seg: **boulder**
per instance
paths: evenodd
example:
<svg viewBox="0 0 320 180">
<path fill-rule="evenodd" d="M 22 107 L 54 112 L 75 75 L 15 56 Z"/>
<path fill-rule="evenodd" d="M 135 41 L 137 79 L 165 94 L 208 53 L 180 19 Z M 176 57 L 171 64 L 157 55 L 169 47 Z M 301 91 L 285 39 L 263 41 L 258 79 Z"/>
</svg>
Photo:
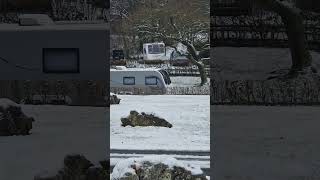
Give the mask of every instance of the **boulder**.
<svg viewBox="0 0 320 180">
<path fill-rule="evenodd" d="M 156 180 L 154 179 L 161 180 L 206 180 L 207 178 L 203 173 L 199 166 L 193 166 L 189 164 L 185 164 L 179 161 L 174 158 L 167 156 L 146 156 L 148 157 L 136 158 L 129 158 L 121 161 L 116 164 L 111 175 L 111 180 Z"/>
<path fill-rule="evenodd" d="M 136 111 L 130 111 L 130 112 L 129 116 L 125 118 L 121 118 L 122 126 L 133 126 L 131 127 L 140 126 L 158 126 L 171 128 L 172 126 L 173 125 L 164 119 L 156 116 L 152 114 L 147 114 L 143 112 L 140 114 Z"/>
<path fill-rule="evenodd" d="M 30 131 L 32 128 L 32 124 L 35 120 L 31 117 L 26 116 L 22 111 L 20 106 L 14 102 L 9 99 L 5 98 L 0 98 L 0 135 L 4 136 L 17 135 L 29 135 Z"/>
<path fill-rule="evenodd" d="M 64 159 L 64 167 L 58 171 L 59 172 L 53 174 L 46 171 L 35 176 L 33 180 L 104 180 L 108 179 L 110 172 L 110 168 L 109 161 L 101 161 L 99 166 L 93 164 L 87 159 L 82 155 L 76 154 L 72 154 L 74 155 L 67 155 Z"/>
<path fill-rule="evenodd" d="M 110 93 L 110 105 L 113 104 L 120 104 L 121 99 L 117 97 L 118 96 L 112 93 Z"/>
</svg>

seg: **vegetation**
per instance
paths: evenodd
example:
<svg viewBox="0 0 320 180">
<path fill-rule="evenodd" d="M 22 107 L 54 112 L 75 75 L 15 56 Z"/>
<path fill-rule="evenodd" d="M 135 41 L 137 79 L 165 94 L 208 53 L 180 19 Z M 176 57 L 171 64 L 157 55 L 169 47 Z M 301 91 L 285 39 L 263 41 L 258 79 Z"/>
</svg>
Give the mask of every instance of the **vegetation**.
<svg viewBox="0 0 320 180">
<path fill-rule="evenodd" d="M 5 18 L 0 18 L 1 22 L 15 22 L 17 18 L 11 18 L 12 14 L 25 13 L 44 13 L 49 15 L 55 20 L 103 20 L 107 21 L 108 17 L 109 1 L 99 0 L 2 0 L 0 3 L 0 17 L 2 13 Z"/>
<path fill-rule="evenodd" d="M 290 71 L 290 75 L 294 75 L 298 72 L 303 70 L 303 69 L 311 66 L 312 58 L 307 48 L 306 40 L 304 35 L 305 31 L 303 21 L 301 14 L 301 10 L 294 6 L 290 6 L 287 2 L 283 2 L 278 0 L 258 0 L 254 2 L 260 7 L 266 10 L 275 12 L 280 16 L 286 28 L 288 38 L 289 42 L 289 47 L 291 51 L 292 63 L 291 69 Z"/>
<path fill-rule="evenodd" d="M 187 56 L 191 63 L 198 67 L 201 75 L 201 85 L 204 85 L 208 81 L 204 70 L 204 66 L 200 61 L 201 58 L 197 52 L 209 52 L 209 31 L 210 19 L 209 0 L 193 0 L 189 1 L 177 0 L 160 1 L 147 0 L 143 2 L 136 2 L 131 5 L 130 8 L 126 8 L 120 4 L 115 5 L 111 4 L 111 9 L 117 9 L 122 19 L 119 26 L 114 34 L 118 34 L 123 37 L 124 49 L 127 50 L 126 54 L 129 54 L 128 50 L 132 49 L 128 44 L 133 44 L 141 53 L 142 43 L 149 42 L 163 41 L 168 46 L 175 48 L 178 43 L 183 44 L 187 49 Z"/>
</svg>

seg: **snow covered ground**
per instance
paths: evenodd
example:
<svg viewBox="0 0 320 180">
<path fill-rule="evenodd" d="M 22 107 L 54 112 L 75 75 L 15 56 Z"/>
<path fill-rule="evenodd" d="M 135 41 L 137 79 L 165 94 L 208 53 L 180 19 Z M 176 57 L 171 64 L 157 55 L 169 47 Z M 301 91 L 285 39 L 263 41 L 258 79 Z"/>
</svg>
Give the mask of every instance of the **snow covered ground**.
<svg viewBox="0 0 320 180">
<path fill-rule="evenodd" d="M 0 180 L 32 180 L 36 174 L 46 171 L 53 172 L 62 167 L 63 159 L 67 153 L 80 153 L 84 155 L 91 161 L 95 163 L 106 158 L 106 108 L 100 107 L 78 107 L 74 106 L 30 105 L 23 105 L 22 108 L 25 113 L 35 118 L 31 135 L 27 136 L 12 136 L 8 137 L 0 136 Z"/>
<path fill-rule="evenodd" d="M 214 73 L 213 76 L 218 80 L 245 80 L 263 80 L 270 76 L 270 72 L 277 70 L 290 68 L 291 64 L 291 57 L 289 49 L 281 48 L 263 48 L 233 47 L 216 47 L 211 50 L 211 54 L 213 65 L 216 67 L 212 69 Z M 311 50 L 311 54 L 313 58 L 313 66 L 316 67 L 320 72 L 320 54 Z"/>
<path fill-rule="evenodd" d="M 113 166 L 121 160 L 131 157 L 141 157 L 153 155 L 167 155 L 175 158 L 184 163 L 189 163 L 208 170 L 210 167 L 210 118 L 209 95 L 198 95 L 194 96 L 188 95 L 152 95 L 148 96 L 126 95 L 118 95 L 121 100 L 120 105 L 113 105 L 110 107 L 111 147 L 111 165 Z M 172 128 L 154 127 L 122 127 L 120 118 L 128 115 L 131 110 L 136 110 L 139 112 L 153 113 L 165 119 L 174 125 Z"/>
<path fill-rule="evenodd" d="M 161 150 L 180 150 L 209 151 L 210 141 L 210 117 L 209 96 L 165 95 L 152 95 L 148 96 L 126 95 L 120 95 L 121 101 L 120 105 L 112 105 L 110 108 L 111 144 L 111 149 L 128 149 Z M 165 119 L 173 124 L 173 128 L 153 127 L 122 127 L 120 119 L 122 117 L 126 117 L 132 109 L 140 112 L 153 113 Z"/>
<path fill-rule="evenodd" d="M 212 112 L 214 116 L 213 120 L 214 124 L 214 135 L 212 141 L 214 145 L 215 156 L 214 163 L 217 164 L 214 170 L 215 174 L 214 179 L 220 179 L 224 180 L 227 175 L 231 179 L 240 179 L 279 180 L 290 179 L 294 180 L 303 179 L 319 179 L 320 175 L 320 149 L 319 138 L 320 134 L 319 127 L 320 107 L 301 106 L 283 107 L 247 106 L 211 106 Z"/>
</svg>

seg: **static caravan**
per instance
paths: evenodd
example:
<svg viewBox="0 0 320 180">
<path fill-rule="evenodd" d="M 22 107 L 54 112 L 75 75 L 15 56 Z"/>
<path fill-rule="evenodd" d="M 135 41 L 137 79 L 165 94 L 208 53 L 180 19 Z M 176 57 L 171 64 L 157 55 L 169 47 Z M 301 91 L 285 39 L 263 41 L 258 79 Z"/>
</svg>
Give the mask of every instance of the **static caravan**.
<svg viewBox="0 0 320 180">
<path fill-rule="evenodd" d="M 114 69 L 110 69 L 110 92 L 121 94 L 125 93 L 136 94 L 166 94 L 166 85 L 170 83 L 170 78 L 162 70 L 156 69 L 133 68 L 117 67 Z"/>
<path fill-rule="evenodd" d="M 146 43 L 144 44 L 143 45 L 143 60 L 162 60 L 166 59 L 165 44 L 163 43 Z"/>
<path fill-rule="evenodd" d="M 1 79 L 9 80 L 66 79 L 91 80 L 89 79 L 103 80 L 108 79 L 109 51 L 109 29 L 108 24 L 101 22 L 53 22 L 50 18 L 45 15 L 24 15 L 19 17 L 19 24 L 0 24 L 0 75 Z"/>
</svg>

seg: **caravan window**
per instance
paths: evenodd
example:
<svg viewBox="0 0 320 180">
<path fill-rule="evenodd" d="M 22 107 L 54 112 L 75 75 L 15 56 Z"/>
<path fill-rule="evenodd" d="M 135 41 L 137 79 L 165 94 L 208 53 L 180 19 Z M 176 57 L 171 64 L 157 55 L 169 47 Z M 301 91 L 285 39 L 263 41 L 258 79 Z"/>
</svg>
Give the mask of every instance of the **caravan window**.
<svg viewBox="0 0 320 180">
<path fill-rule="evenodd" d="M 153 50 L 152 45 L 148 45 L 148 53 L 151 54 L 153 53 Z"/>
<path fill-rule="evenodd" d="M 145 80 L 145 85 L 157 85 L 157 77 L 146 77 Z"/>
<path fill-rule="evenodd" d="M 158 44 L 154 44 L 153 47 L 153 53 L 156 54 L 160 53 L 160 46 Z"/>
<path fill-rule="evenodd" d="M 165 46 L 162 44 L 151 44 L 153 45 L 149 45 L 147 46 L 148 50 L 148 54 L 158 54 L 165 53 Z"/>
<path fill-rule="evenodd" d="M 126 85 L 135 85 L 135 77 L 123 77 L 123 84 Z"/>
<path fill-rule="evenodd" d="M 165 48 L 163 44 L 160 44 L 160 53 L 164 53 L 165 52 Z"/>
<path fill-rule="evenodd" d="M 44 48 L 43 51 L 43 72 L 46 73 L 79 73 L 79 49 L 75 48 Z"/>
</svg>

